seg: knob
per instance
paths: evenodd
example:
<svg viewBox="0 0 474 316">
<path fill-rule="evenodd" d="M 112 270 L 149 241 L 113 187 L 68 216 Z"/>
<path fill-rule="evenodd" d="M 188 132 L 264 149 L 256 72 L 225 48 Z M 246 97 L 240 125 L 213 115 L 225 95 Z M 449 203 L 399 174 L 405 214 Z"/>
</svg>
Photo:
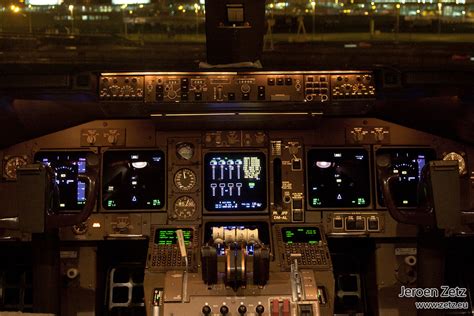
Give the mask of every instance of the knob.
<svg viewBox="0 0 474 316">
<path fill-rule="evenodd" d="M 262 315 L 263 314 L 265 310 L 264 306 L 260 304 L 261 305 L 256 306 L 256 309 L 255 310 L 258 315 Z"/>
<path fill-rule="evenodd" d="M 244 93 L 249 93 L 251 89 L 250 85 L 246 84 L 243 84 L 241 87 L 241 92 Z"/>
<path fill-rule="evenodd" d="M 221 305 L 220 312 L 222 315 L 227 315 L 229 312 L 229 308 L 227 306 L 223 305 L 222 307 Z"/>
<path fill-rule="evenodd" d="M 210 315 L 211 313 L 211 308 L 209 306 L 205 305 L 204 307 L 203 305 L 202 312 L 204 315 Z"/>
<path fill-rule="evenodd" d="M 241 315 L 244 315 L 247 311 L 247 309 L 245 305 L 240 305 L 238 309 L 238 313 Z"/>
</svg>

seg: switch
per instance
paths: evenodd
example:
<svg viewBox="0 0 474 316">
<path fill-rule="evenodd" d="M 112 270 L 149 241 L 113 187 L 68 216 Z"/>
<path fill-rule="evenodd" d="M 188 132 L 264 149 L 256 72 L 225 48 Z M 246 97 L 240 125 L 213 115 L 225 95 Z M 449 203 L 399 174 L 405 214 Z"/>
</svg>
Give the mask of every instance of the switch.
<svg viewBox="0 0 474 316">
<path fill-rule="evenodd" d="M 298 315 L 303 316 L 313 316 L 313 306 L 310 304 L 299 304 L 298 307 Z"/>
<path fill-rule="evenodd" d="M 256 306 L 255 310 L 257 314 L 258 315 L 262 315 L 264 313 L 265 309 L 263 305 L 260 304 Z"/>
<path fill-rule="evenodd" d="M 263 86 L 258 86 L 258 100 L 265 100 L 265 87 Z"/>
<path fill-rule="evenodd" d="M 186 101 L 188 100 L 188 93 L 186 92 L 182 92 L 181 95 L 181 100 Z"/>
<path fill-rule="evenodd" d="M 188 78 L 182 78 L 181 81 L 181 92 L 188 92 L 189 87 Z"/>
<path fill-rule="evenodd" d="M 229 92 L 228 95 L 228 100 L 235 100 L 235 93 L 231 92 Z"/>
<path fill-rule="evenodd" d="M 240 305 L 238 309 L 238 313 L 241 315 L 244 315 L 247 311 L 247 309 L 245 305 Z"/>
<path fill-rule="evenodd" d="M 293 211 L 293 221 L 297 221 L 299 222 L 303 221 L 303 212 L 301 211 Z"/>
<path fill-rule="evenodd" d="M 292 78 L 290 77 L 286 78 L 285 79 L 285 84 L 288 85 L 292 85 Z"/>
<path fill-rule="evenodd" d="M 346 218 L 346 230 L 348 231 L 352 231 L 356 230 L 356 222 L 354 218 L 354 217 L 351 216 Z"/>
<path fill-rule="evenodd" d="M 202 99 L 202 93 L 200 93 L 196 92 L 195 95 L 195 100 L 197 101 L 201 101 Z"/>
<path fill-rule="evenodd" d="M 290 301 L 288 299 L 284 299 L 286 300 L 283 300 L 282 312 L 282 316 L 291 316 L 290 311 L 291 313 L 290 305 Z"/>
<path fill-rule="evenodd" d="M 376 217 L 371 217 L 369 218 L 368 219 L 368 230 L 371 231 L 379 231 L 379 219 Z"/>
<path fill-rule="evenodd" d="M 309 76 L 308 78 L 307 76 L 307 81 L 310 82 L 314 82 L 314 77 L 313 76 Z"/>
<path fill-rule="evenodd" d="M 363 218 L 357 218 L 355 222 L 355 226 L 356 230 L 360 231 L 364 231 L 365 229 L 365 219 Z"/>
<path fill-rule="evenodd" d="M 280 316 L 280 305 L 279 300 L 275 299 L 271 301 L 271 316 Z"/>
<path fill-rule="evenodd" d="M 204 305 L 206 306 L 203 306 L 202 310 L 202 314 L 206 315 L 206 316 L 211 314 L 212 310 L 211 309 L 208 305 Z"/>
<path fill-rule="evenodd" d="M 248 93 L 242 93 L 242 100 L 249 100 L 250 98 L 250 94 Z"/>
<path fill-rule="evenodd" d="M 284 78 L 277 78 L 277 85 L 284 85 Z"/>
<path fill-rule="evenodd" d="M 295 159 L 292 159 L 292 170 L 293 170 L 297 171 L 302 170 L 302 163 L 301 159 L 297 158 L 293 158 Z"/>
<path fill-rule="evenodd" d="M 268 78 L 267 80 L 267 84 L 272 86 L 275 85 L 275 78 Z"/>
<path fill-rule="evenodd" d="M 333 228 L 336 229 L 343 229 L 343 219 L 339 217 L 338 218 L 334 218 L 333 223 Z"/>
<path fill-rule="evenodd" d="M 227 315 L 229 312 L 229 308 L 227 306 L 223 305 L 222 307 L 221 305 L 220 311 L 221 315 Z"/>
<path fill-rule="evenodd" d="M 303 208 L 303 200 L 298 198 L 293 198 L 292 201 L 292 209 L 295 210 L 302 210 Z"/>
</svg>

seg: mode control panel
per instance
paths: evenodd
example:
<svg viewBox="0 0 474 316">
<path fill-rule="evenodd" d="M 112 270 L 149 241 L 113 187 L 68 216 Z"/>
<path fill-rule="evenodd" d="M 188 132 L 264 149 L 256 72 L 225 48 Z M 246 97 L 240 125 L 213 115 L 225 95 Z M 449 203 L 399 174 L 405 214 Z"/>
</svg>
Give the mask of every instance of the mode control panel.
<svg viewBox="0 0 474 316">
<path fill-rule="evenodd" d="M 162 72 L 152 73 L 104 73 L 99 76 L 99 99 L 103 101 L 142 101 L 146 103 L 197 103 L 268 102 L 326 102 L 335 99 L 375 99 L 374 75 L 370 71 L 324 72 L 313 71 L 301 72 L 203 72 L 189 73 L 185 72 L 175 73 Z"/>
</svg>

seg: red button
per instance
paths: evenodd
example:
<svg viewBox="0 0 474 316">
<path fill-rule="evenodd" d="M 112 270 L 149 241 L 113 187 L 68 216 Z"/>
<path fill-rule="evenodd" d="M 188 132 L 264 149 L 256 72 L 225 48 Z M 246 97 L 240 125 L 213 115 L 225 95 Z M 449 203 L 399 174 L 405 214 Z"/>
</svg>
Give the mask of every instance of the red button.
<svg viewBox="0 0 474 316">
<path fill-rule="evenodd" d="M 286 300 L 283 300 L 282 315 L 283 316 L 291 316 L 290 313 L 290 302 L 287 298 Z"/>
<path fill-rule="evenodd" d="M 280 315 L 279 310 L 280 309 L 279 304 L 279 300 L 276 299 L 272 301 L 271 306 L 271 315 L 274 316 L 278 316 Z"/>
</svg>

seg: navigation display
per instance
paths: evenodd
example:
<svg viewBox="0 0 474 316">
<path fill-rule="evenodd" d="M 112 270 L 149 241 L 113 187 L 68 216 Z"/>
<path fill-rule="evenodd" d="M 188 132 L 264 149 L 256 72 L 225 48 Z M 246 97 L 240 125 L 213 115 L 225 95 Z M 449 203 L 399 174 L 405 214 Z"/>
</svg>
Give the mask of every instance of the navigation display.
<svg viewBox="0 0 474 316">
<path fill-rule="evenodd" d="M 204 193 L 205 206 L 208 211 L 264 211 L 267 207 L 266 159 L 265 154 L 261 152 L 214 152 L 205 154 L 204 163 L 204 184 L 205 188 Z"/>
<path fill-rule="evenodd" d="M 269 247 L 270 245 L 269 239 L 270 239 L 268 224 L 264 222 L 206 222 L 204 230 L 204 243 L 206 243 L 212 239 L 213 228 L 222 228 L 225 230 L 242 230 L 246 229 L 253 230 L 258 230 L 258 235 L 260 242 Z M 225 254 L 225 248 L 223 244 L 219 244 L 217 248 L 217 254 L 221 256 Z M 254 244 L 246 244 L 246 250 L 249 255 L 253 255 L 254 251 Z"/>
<path fill-rule="evenodd" d="M 381 148 L 376 151 L 376 157 L 384 155 L 390 155 L 391 163 L 390 173 L 399 175 L 398 181 L 393 184 L 391 188 L 392 194 L 395 200 L 396 207 L 418 207 L 418 185 L 422 172 L 423 167 L 428 164 L 429 161 L 436 158 L 436 154 L 434 150 L 430 148 L 407 148 L 403 149 L 397 148 Z M 377 179 L 378 183 L 377 187 L 378 193 L 378 202 L 381 206 L 385 206 L 383 199 L 383 197 L 381 185 Z"/>
<path fill-rule="evenodd" d="M 178 244 L 178 241 L 176 232 L 177 228 L 159 228 L 155 230 L 154 243 L 157 245 L 173 245 Z M 191 243 L 193 236 L 193 229 L 187 228 L 182 228 L 184 240 L 186 245 L 188 245 Z"/>
<path fill-rule="evenodd" d="M 282 227 L 282 234 L 283 242 L 287 244 L 299 243 L 318 244 L 321 240 L 321 234 L 320 230 L 316 227 Z"/>
<path fill-rule="evenodd" d="M 85 173 L 87 162 L 86 157 L 89 152 L 56 152 L 44 151 L 35 153 L 34 160 L 49 166 L 54 170 L 57 184 L 59 189 L 59 210 L 78 210 L 82 209 L 86 201 L 86 182 L 78 181 L 77 174 Z"/>
<path fill-rule="evenodd" d="M 369 154 L 367 150 L 363 149 L 329 149 L 311 149 L 308 153 L 308 189 L 309 205 L 313 208 L 363 208 L 370 205 L 370 173 Z"/>
<path fill-rule="evenodd" d="M 160 209 L 164 207 L 165 195 L 165 168 L 164 153 L 159 150 L 110 150 L 103 153 L 102 194 L 102 207 L 107 210 Z"/>
</svg>

